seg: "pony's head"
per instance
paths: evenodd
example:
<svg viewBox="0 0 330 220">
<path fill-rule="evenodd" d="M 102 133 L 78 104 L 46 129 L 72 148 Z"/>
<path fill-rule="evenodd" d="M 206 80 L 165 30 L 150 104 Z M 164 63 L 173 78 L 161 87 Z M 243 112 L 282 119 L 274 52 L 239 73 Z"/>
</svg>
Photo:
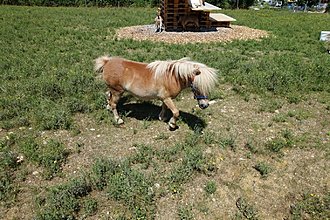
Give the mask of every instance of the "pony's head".
<svg viewBox="0 0 330 220">
<path fill-rule="evenodd" d="M 194 97 L 194 99 L 196 99 L 200 108 L 203 109 L 207 108 L 209 105 L 208 95 L 206 95 L 200 92 L 201 91 L 197 88 L 192 84 L 191 83 L 191 87 Z"/>
<path fill-rule="evenodd" d="M 155 61 L 147 66 L 154 71 L 156 77 L 163 77 L 173 75 L 182 82 L 188 86 L 191 86 L 194 97 L 198 102 L 199 107 L 203 109 L 207 108 L 209 105 L 208 95 L 211 90 L 215 85 L 217 81 L 217 71 L 214 69 L 209 67 L 204 64 L 192 61 L 188 58 L 183 58 L 178 60 L 164 61 Z"/>
<path fill-rule="evenodd" d="M 193 64 L 194 68 L 192 71 L 192 76 L 190 84 L 194 97 L 197 101 L 200 108 L 203 109 L 207 108 L 209 106 L 209 102 L 208 95 L 211 89 L 214 87 L 217 80 L 216 74 L 216 70 L 212 68 L 206 66 L 206 65 L 198 63 Z"/>
</svg>

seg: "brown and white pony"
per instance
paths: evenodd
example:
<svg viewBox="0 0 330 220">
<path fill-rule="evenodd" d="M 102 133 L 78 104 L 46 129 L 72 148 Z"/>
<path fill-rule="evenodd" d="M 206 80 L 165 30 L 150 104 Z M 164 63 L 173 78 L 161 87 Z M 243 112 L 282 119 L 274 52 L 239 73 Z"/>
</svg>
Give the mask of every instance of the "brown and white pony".
<svg viewBox="0 0 330 220">
<path fill-rule="evenodd" d="M 198 102 L 200 108 L 204 109 L 208 107 L 208 94 L 215 85 L 217 81 L 217 75 L 216 70 L 201 63 L 192 61 L 188 58 L 183 58 L 178 60 L 156 61 L 148 64 L 146 63 L 136 62 L 118 57 L 112 57 L 105 56 L 95 59 L 95 70 L 102 73 L 104 80 L 108 87 L 108 107 L 112 110 L 115 119 L 118 124 L 122 124 L 123 122 L 118 113 L 116 108 L 119 100 L 124 92 L 127 91 L 140 98 L 145 100 L 158 99 L 163 102 L 161 111 L 159 115 L 159 120 L 165 120 L 164 116 L 167 108 L 170 109 L 173 115 L 169 121 L 170 130 L 173 130 L 177 128 L 176 122 L 179 116 L 179 111 L 173 103 L 173 99 L 185 88 L 191 87 L 195 98 Z"/>
</svg>

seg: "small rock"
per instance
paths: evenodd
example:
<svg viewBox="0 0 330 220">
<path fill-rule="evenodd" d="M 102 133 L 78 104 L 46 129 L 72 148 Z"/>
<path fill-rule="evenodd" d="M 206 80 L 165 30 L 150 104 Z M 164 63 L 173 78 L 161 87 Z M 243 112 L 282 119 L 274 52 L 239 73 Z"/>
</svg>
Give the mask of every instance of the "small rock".
<svg viewBox="0 0 330 220">
<path fill-rule="evenodd" d="M 211 100 L 210 102 L 209 100 L 209 105 L 212 105 L 216 103 L 216 101 L 215 100 Z"/>
<path fill-rule="evenodd" d="M 20 163 L 24 161 L 24 157 L 21 155 L 16 158 L 18 160 L 15 162 Z"/>
</svg>

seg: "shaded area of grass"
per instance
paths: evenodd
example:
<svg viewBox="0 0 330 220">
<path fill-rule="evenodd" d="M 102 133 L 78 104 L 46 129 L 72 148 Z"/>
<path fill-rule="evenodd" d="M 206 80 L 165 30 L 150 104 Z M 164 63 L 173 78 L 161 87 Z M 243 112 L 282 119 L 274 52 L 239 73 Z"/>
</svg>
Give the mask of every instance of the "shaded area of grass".
<svg viewBox="0 0 330 220">
<path fill-rule="evenodd" d="M 151 121 L 158 120 L 160 119 L 158 117 L 161 110 L 161 107 L 148 102 L 138 103 L 122 103 L 125 101 L 129 101 L 124 99 L 123 97 L 122 101 L 118 107 L 118 111 L 126 117 L 135 118 L 139 120 L 144 120 L 146 126 L 144 127 L 147 127 L 147 121 Z M 180 120 L 186 124 L 193 130 L 199 129 L 202 130 L 206 127 L 206 123 L 203 119 L 199 117 L 199 112 L 194 112 L 195 114 L 188 113 L 183 111 L 180 111 Z M 165 113 L 169 120 L 172 115 L 172 114 L 169 110 Z"/>
</svg>

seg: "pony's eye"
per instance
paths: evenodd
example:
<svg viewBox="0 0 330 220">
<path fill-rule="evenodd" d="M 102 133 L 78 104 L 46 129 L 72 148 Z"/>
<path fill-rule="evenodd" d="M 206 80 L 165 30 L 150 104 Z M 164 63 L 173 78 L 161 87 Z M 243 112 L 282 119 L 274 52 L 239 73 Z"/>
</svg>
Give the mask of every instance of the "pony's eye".
<svg viewBox="0 0 330 220">
<path fill-rule="evenodd" d="M 198 69 L 195 69 L 194 72 L 195 75 L 198 75 L 202 72 Z"/>
</svg>

